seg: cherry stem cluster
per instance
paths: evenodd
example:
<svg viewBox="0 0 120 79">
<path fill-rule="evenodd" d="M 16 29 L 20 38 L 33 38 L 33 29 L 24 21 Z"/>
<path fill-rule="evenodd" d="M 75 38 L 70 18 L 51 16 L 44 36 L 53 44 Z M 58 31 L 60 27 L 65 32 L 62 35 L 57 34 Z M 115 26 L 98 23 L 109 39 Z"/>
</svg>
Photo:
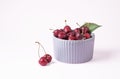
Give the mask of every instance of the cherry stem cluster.
<svg viewBox="0 0 120 79">
<path fill-rule="evenodd" d="M 40 59 L 39 49 L 40 51 L 40 46 L 41 46 L 45 54 L 46 54 L 46 52 L 44 48 L 40 42 L 36 41 L 35 43 L 37 43 L 39 45 L 38 50 L 38 55 Z"/>
</svg>

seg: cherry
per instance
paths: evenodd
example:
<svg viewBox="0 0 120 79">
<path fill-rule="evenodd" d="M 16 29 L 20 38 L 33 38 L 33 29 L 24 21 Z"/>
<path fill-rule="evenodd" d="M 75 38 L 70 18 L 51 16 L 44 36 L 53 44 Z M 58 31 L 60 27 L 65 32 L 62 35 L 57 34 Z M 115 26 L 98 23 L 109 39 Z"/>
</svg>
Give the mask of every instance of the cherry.
<svg viewBox="0 0 120 79">
<path fill-rule="evenodd" d="M 47 54 L 43 55 L 45 56 L 42 56 L 46 58 L 48 63 L 50 63 L 52 59 L 51 55 Z"/>
<path fill-rule="evenodd" d="M 47 57 L 41 57 L 39 60 L 39 64 L 42 66 L 46 66 L 48 62 L 46 58 Z"/>
<path fill-rule="evenodd" d="M 82 35 L 78 32 L 77 31 L 75 35 L 77 40 L 81 40 L 82 39 Z"/>
<path fill-rule="evenodd" d="M 58 38 L 65 39 L 67 36 L 65 32 L 59 32 L 58 37 Z"/>
<path fill-rule="evenodd" d="M 82 34 L 88 33 L 89 32 L 89 28 L 87 26 L 83 26 L 81 27 L 80 27 Z"/>
<path fill-rule="evenodd" d="M 75 32 L 74 31 L 70 31 L 72 32 L 67 33 L 68 38 L 70 35 L 75 36 Z"/>
<path fill-rule="evenodd" d="M 83 36 L 87 39 L 91 37 L 92 36 L 88 33 L 85 33 Z"/>
<path fill-rule="evenodd" d="M 84 29 L 85 33 L 88 33 L 89 29 L 87 26 L 84 26 Z"/>
<path fill-rule="evenodd" d="M 68 33 L 69 32 L 71 31 L 71 27 L 69 25 L 68 26 L 66 22 L 67 22 L 65 19 L 65 24 L 66 24 L 64 28 L 64 32 Z"/>
<path fill-rule="evenodd" d="M 71 27 L 67 25 L 64 27 L 64 31 L 67 33 L 71 31 Z"/>
<path fill-rule="evenodd" d="M 90 33 L 90 31 L 88 27 L 83 25 L 83 26 L 78 25 L 80 24 L 76 23 L 79 27 L 80 26 L 80 31 L 81 32 L 83 33 L 81 34 Z"/>
<path fill-rule="evenodd" d="M 57 29 L 53 31 L 55 37 L 58 37 L 58 35 L 60 31 L 60 30 Z"/>
<path fill-rule="evenodd" d="M 76 28 L 75 27 L 74 32 L 78 33 L 82 33 L 80 31 L 80 28 Z"/>
<path fill-rule="evenodd" d="M 50 63 L 52 59 L 52 56 L 49 54 L 47 54 L 43 46 L 42 46 L 43 45 L 39 43 L 41 42 L 36 42 L 34 43 L 38 43 L 39 47 L 38 48 L 38 55 L 40 59 L 39 60 L 39 64 L 42 66 L 46 66 L 48 62 L 49 63 Z M 42 48 L 43 48 L 45 55 L 41 57 L 40 56 L 39 54 L 40 44 Z"/>
<path fill-rule="evenodd" d="M 68 40 L 76 40 L 76 37 L 72 35 L 69 35 Z"/>
</svg>

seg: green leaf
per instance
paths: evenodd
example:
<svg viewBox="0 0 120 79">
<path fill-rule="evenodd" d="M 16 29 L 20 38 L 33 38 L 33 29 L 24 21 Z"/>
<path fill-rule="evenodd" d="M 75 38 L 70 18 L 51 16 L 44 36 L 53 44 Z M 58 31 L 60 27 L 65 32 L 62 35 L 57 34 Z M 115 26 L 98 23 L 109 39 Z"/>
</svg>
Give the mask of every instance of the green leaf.
<svg viewBox="0 0 120 79">
<path fill-rule="evenodd" d="M 102 26 L 95 23 L 86 23 L 82 26 L 87 26 L 91 32 L 92 32 L 98 28 Z"/>
</svg>

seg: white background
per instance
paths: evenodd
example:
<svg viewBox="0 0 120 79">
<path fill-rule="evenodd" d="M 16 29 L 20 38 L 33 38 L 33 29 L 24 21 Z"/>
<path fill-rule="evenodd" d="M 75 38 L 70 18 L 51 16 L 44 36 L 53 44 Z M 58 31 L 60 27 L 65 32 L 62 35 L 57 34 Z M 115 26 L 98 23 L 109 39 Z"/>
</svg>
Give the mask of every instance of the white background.
<svg viewBox="0 0 120 79">
<path fill-rule="evenodd" d="M 55 79 L 120 79 L 120 74 L 119 76 L 120 70 L 120 25 L 120 1 L 118 0 L 0 0 L 0 79 Z M 94 55 L 92 60 L 86 63 L 78 64 L 70 64 L 62 63 L 56 60 L 55 59 L 53 54 L 52 33 L 53 32 L 48 29 L 50 28 L 54 29 L 59 28 L 63 28 L 65 24 L 64 22 L 65 18 L 67 20 L 67 24 L 68 24 L 73 28 L 79 27 L 75 24 L 77 22 L 81 25 L 85 23 L 86 22 L 94 22 L 100 25 L 102 25 L 103 26 L 94 31 L 95 35 L 95 40 Z M 37 52 L 38 45 L 34 43 L 36 42 L 34 41 L 40 41 L 48 53 L 52 55 L 53 59 L 51 63 L 48 65 L 44 67 L 40 66 L 38 63 L 39 58 Z M 43 54 L 42 50 L 41 52 L 41 56 Z"/>
</svg>

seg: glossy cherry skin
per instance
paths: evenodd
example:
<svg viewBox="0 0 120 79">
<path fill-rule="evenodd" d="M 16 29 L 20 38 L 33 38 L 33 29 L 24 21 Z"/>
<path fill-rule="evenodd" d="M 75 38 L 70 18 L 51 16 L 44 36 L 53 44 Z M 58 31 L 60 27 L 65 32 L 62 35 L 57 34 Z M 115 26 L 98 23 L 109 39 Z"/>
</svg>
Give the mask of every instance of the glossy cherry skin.
<svg viewBox="0 0 120 79">
<path fill-rule="evenodd" d="M 42 56 L 46 58 L 48 63 L 50 63 L 52 59 L 52 56 L 49 54 L 44 54 L 46 55 Z"/>
<path fill-rule="evenodd" d="M 63 39 L 65 39 L 67 36 L 65 32 L 61 32 L 58 34 L 58 38 Z"/>
<path fill-rule="evenodd" d="M 74 31 L 76 33 L 81 33 L 80 28 L 75 28 Z"/>
<path fill-rule="evenodd" d="M 53 31 L 54 36 L 57 37 L 58 37 L 58 35 L 60 31 L 61 30 L 57 29 Z"/>
<path fill-rule="evenodd" d="M 64 27 L 64 32 L 68 33 L 69 32 L 71 31 L 71 27 L 67 25 Z"/>
<path fill-rule="evenodd" d="M 70 31 L 72 32 L 67 33 L 68 38 L 70 35 L 75 36 L 75 32 L 74 31 Z"/>
<path fill-rule="evenodd" d="M 88 33 L 89 32 L 89 28 L 86 26 L 82 26 L 80 29 L 83 34 Z"/>
<path fill-rule="evenodd" d="M 39 64 L 42 66 L 46 66 L 48 62 L 46 58 L 47 57 L 41 57 L 39 60 Z"/>
<path fill-rule="evenodd" d="M 87 39 L 91 37 L 92 36 L 88 33 L 85 33 L 83 36 Z"/>
<path fill-rule="evenodd" d="M 82 35 L 81 34 L 77 32 L 75 35 L 76 39 L 77 40 L 81 40 L 82 39 Z"/>
<path fill-rule="evenodd" d="M 69 35 L 68 40 L 76 40 L 76 37 L 72 35 Z"/>
</svg>

